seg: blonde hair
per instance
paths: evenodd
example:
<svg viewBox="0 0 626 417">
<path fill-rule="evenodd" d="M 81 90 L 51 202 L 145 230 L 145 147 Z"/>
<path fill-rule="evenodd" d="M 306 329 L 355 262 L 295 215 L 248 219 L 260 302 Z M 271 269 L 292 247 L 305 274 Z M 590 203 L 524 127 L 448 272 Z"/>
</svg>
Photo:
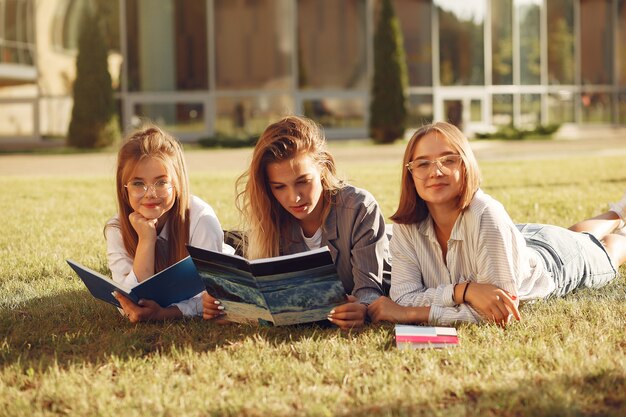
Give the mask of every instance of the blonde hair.
<svg viewBox="0 0 626 417">
<path fill-rule="evenodd" d="M 327 150 L 325 137 L 317 124 L 311 120 L 303 117 L 289 116 L 269 125 L 261 135 L 254 149 L 250 167 L 238 178 L 236 187 L 238 191 L 236 205 L 241 214 L 247 236 L 244 252 L 248 258 L 253 259 L 280 255 L 280 239 L 281 231 L 285 231 L 291 216 L 274 197 L 269 185 L 266 171 L 269 164 L 291 159 L 302 153 L 309 155 L 320 168 L 324 207 L 323 220 L 329 213 L 331 196 L 343 187 L 343 183 L 337 176 L 334 158 Z"/>
<path fill-rule="evenodd" d="M 479 167 L 468 140 L 456 126 L 445 122 L 437 122 L 422 127 L 413 134 L 406 148 L 402 164 L 401 192 L 398 210 L 389 218 L 396 223 L 403 224 L 411 224 L 420 222 L 427 218 L 429 212 L 425 202 L 418 194 L 415 187 L 414 179 L 410 171 L 406 168 L 406 164 L 410 162 L 418 143 L 423 137 L 432 132 L 437 133 L 444 137 L 452 148 L 461 155 L 462 163 L 462 184 L 457 206 L 463 211 L 470 203 L 481 182 Z"/>
<path fill-rule="evenodd" d="M 186 245 L 189 240 L 189 188 L 187 172 L 182 149 L 178 141 L 155 125 L 148 125 L 134 132 L 120 148 L 118 154 L 116 176 L 116 184 L 119 220 L 119 225 L 112 225 L 120 228 L 125 249 L 130 256 L 134 259 L 138 242 L 138 235 L 130 223 L 129 215 L 134 211 L 130 204 L 127 190 L 124 186 L 129 180 L 138 163 L 149 158 L 156 159 L 164 165 L 174 186 L 175 198 L 167 223 L 168 231 L 168 245 L 167 258 L 163 259 L 155 252 L 155 273 L 188 256 Z"/>
</svg>

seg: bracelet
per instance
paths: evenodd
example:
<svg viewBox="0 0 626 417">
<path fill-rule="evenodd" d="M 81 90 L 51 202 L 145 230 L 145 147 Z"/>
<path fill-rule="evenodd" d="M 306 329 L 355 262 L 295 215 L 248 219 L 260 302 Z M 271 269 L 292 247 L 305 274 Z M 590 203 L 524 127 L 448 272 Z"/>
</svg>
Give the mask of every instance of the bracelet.
<svg viewBox="0 0 626 417">
<path fill-rule="evenodd" d="M 467 282 L 467 283 L 464 289 L 462 297 L 462 302 L 464 303 L 466 302 L 465 298 L 467 290 L 470 284 L 470 282 Z"/>
</svg>

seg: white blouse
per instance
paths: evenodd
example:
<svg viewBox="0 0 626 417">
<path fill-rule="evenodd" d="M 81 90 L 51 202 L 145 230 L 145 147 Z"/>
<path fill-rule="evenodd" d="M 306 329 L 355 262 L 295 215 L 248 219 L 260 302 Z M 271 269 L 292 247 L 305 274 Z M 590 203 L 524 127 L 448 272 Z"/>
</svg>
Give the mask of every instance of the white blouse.
<svg viewBox="0 0 626 417">
<path fill-rule="evenodd" d="M 466 281 L 491 284 L 516 295 L 520 301 L 545 297 L 554 290 L 555 284 L 535 251 L 528 248 L 524 239 L 501 204 L 483 192 L 478 190 L 468 208 L 461 213 L 454 226 L 448 244 L 448 251 L 444 262 L 431 217 L 417 224 L 394 224 L 390 248 L 393 261 L 390 297 L 402 306 L 430 306 L 429 323 L 445 325 L 460 321 L 473 322 L 483 321 L 479 313 L 467 304 L 455 305 L 453 298 L 454 285 Z"/>
<path fill-rule="evenodd" d="M 189 215 L 190 219 L 189 244 L 196 247 L 221 252 L 223 248 L 223 231 L 215 212 L 209 204 L 197 197 L 191 196 Z M 133 269 L 133 260 L 126 251 L 119 226 L 119 218 L 117 214 L 108 221 L 105 230 L 105 235 L 107 243 L 107 255 L 109 267 L 114 281 L 131 288 L 139 284 Z M 172 304 L 178 307 L 184 316 L 202 316 L 202 310 L 201 293 L 190 299 Z M 167 240 L 168 228 L 164 226 L 158 237 Z"/>
</svg>

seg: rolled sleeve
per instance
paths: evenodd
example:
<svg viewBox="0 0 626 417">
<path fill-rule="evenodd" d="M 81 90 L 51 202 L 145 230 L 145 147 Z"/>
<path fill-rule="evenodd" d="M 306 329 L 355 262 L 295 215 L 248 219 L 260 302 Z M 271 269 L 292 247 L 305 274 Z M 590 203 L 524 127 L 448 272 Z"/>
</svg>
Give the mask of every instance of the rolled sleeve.
<svg viewBox="0 0 626 417">
<path fill-rule="evenodd" d="M 195 296 L 189 299 L 176 303 L 171 304 L 171 306 L 176 306 L 180 310 L 182 314 L 186 317 L 202 316 L 203 310 L 202 304 L 201 293 L 200 293 Z"/>
<path fill-rule="evenodd" d="M 352 273 L 354 281 L 353 295 L 359 299 L 362 303 L 369 304 L 382 295 L 382 280 L 383 268 L 385 260 L 389 261 L 389 243 L 385 229 L 384 217 L 375 201 L 361 208 L 362 212 L 357 216 L 356 226 L 353 230 L 353 245 L 351 251 Z"/>
</svg>

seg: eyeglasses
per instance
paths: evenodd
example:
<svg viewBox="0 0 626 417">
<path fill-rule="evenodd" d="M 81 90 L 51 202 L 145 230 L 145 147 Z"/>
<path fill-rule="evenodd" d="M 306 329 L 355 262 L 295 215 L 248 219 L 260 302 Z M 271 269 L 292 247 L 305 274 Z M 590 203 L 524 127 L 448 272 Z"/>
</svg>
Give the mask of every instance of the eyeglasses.
<svg viewBox="0 0 626 417">
<path fill-rule="evenodd" d="M 453 171 L 457 169 L 461 160 L 461 155 L 455 154 L 451 154 L 440 157 L 433 160 L 425 159 L 418 159 L 411 161 L 404 166 L 418 179 L 424 179 L 428 178 L 431 172 L 432 166 L 436 165 L 437 169 L 444 175 L 451 175 Z"/>
<path fill-rule="evenodd" d="M 127 189 L 130 196 L 136 198 L 141 198 L 147 193 L 149 189 L 152 189 L 157 197 L 162 198 L 168 197 L 170 193 L 172 188 L 174 187 L 172 183 L 166 180 L 160 180 L 152 184 L 147 184 L 142 181 L 130 181 L 124 185 Z"/>
</svg>

